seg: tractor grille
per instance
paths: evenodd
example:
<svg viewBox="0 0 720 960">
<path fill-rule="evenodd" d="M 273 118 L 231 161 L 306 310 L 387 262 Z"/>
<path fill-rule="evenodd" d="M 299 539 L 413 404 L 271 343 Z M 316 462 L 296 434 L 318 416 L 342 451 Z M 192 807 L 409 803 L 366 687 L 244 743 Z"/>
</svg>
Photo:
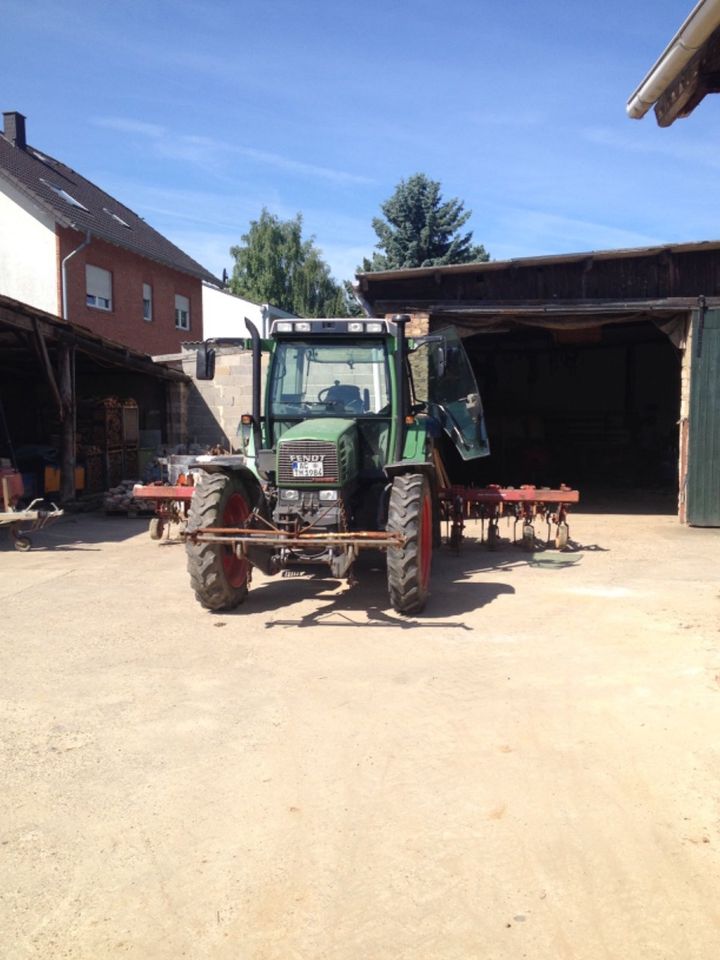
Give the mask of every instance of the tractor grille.
<svg viewBox="0 0 720 960">
<path fill-rule="evenodd" d="M 318 441 L 280 441 L 278 457 L 278 483 L 285 484 L 339 482 L 337 447 L 334 443 Z M 293 473 L 293 461 L 302 462 L 304 458 L 313 458 L 322 457 L 322 475 L 302 476 Z"/>
</svg>

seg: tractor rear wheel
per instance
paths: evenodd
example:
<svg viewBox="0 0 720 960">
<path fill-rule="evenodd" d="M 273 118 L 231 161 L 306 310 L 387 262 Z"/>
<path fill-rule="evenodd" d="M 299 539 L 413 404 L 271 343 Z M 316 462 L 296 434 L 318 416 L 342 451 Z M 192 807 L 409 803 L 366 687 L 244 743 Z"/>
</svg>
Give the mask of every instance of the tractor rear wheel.
<svg viewBox="0 0 720 960">
<path fill-rule="evenodd" d="M 201 605 L 208 609 L 218 611 L 232 609 L 244 601 L 247 596 L 250 564 L 246 558 L 237 558 L 232 544 L 194 542 L 188 538 L 186 542 L 187 566 L 194 592 Z M 232 475 L 218 474 L 207 474 L 195 489 L 191 502 L 188 520 L 188 529 L 219 527 L 224 528 L 243 527 L 251 512 L 250 500 L 246 487 L 240 479 Z"/>
<path fill-rule="evenodd" d="M 390 494 L 387 531 L 403 534 L 407 539 L 403 547 L 388 547 L 387 552 L 388 586 L 391 604 L 397 612 L 405 614 L 416 614 L 424 608 L 428 596 L 433 540 L 433 509 L 430 485 L 423 474 L 405 474 L 394 478 Z"/>
</svg>

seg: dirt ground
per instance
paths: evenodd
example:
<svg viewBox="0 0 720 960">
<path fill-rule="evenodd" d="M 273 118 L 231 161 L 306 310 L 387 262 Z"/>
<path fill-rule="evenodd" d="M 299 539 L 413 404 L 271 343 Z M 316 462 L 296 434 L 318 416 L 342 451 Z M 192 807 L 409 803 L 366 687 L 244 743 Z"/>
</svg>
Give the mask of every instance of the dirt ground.
<svg viewBox="0 0 720 960">
<path fill-rule="evenodd" d="M 577 514 L 571 529 L 579 550 L 525 554 L 509 545 L 493 553 L 470 542 L 457 557 L 445 549 L 435 556 L 432 597 L 425 615 L 407 620 L 388 610 L 383 571 L 370 557 L 354 589 L 329 581 L 256 578 L 248 602 L 236 613 L 219 615 L 203 612 L 190 591 L 181 544 L 150 542 L 146 521 L 87 515 L 64 518 L 25 555 L 0 545 L 0 739 L 0 954 L 3 958 L 283 960 L 521 960 L 647 959 L 714 960 L 720 955 L 720 530 L 682 528 L 672 516 Z"/>
</svg>

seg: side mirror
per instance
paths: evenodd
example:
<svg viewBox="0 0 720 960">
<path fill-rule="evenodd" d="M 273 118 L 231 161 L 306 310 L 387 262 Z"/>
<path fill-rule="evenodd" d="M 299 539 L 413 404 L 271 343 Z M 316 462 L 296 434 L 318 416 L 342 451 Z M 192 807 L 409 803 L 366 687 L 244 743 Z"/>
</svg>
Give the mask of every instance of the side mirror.
<svg viewBox="0 0 720 960">
<path fill-rule="evenodd" d="M 198 348 L 196 356 L 196 380 L 213 380 L 215 373 L 215 349 L 207 345 L 204 341 Z"/>
</svg>

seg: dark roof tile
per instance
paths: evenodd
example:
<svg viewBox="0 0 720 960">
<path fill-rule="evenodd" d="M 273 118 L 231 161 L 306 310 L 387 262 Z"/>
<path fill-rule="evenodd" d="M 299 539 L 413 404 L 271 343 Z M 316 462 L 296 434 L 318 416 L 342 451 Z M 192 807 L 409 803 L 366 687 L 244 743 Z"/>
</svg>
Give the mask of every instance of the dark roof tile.
<svg viewBox="0 0 720 960">
<path fill-rule="evenodd" d="M 28 145 L 24 148 L 13 145 L 0 131 L 0 176 L 5 175 L 15 186 L 54 216 L 59 223 L 94 236 L 189 275 L 220 285 L 220 281 L 202 266 L 151 227 L 140 217 L 117 200 L 61 162 Z"/>
</svg>

